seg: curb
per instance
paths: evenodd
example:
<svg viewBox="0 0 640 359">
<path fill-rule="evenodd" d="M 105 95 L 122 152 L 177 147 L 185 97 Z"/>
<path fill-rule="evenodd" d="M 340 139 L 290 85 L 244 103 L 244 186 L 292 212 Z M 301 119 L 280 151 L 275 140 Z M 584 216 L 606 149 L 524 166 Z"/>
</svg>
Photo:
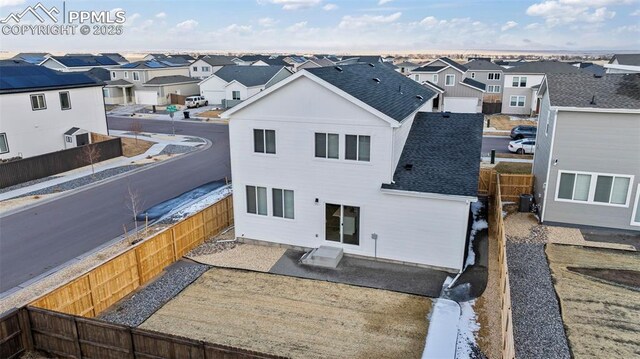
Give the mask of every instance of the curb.
<svg viewBox="0 0 640 359">
<path fill-rule="evenodd" d="M 200 138 L 206 141 L 205 145 L 201 147 L 195 147 L 197 150 L 157 163 L 148 164 L 136 169 L 119 174 L 82 186 L 60 193 L 60 195 L 49 198 L 39 202 L 23 206 L 0 214 L 0 219 L 19 213 L 56 200 L 80 193 L 85 191 L 125 177 L 131 175 L 175 161 L 206 150 L 207 150 L 213 146 L 211 140 L 204 138 Z"/>
</svg>

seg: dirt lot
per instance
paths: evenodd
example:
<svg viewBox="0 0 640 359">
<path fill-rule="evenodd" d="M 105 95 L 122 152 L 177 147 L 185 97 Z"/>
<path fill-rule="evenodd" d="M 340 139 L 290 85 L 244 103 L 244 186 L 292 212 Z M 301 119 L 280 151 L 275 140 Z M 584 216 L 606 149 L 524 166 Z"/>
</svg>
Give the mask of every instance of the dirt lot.
<svg viewBox="0 0 640 359">
<path fill-rule="evenodd" d="M 226 269 L 212 269 L 204 274 L 196 281 L 142 324 L 141 328 L 164 332 L 211 342 L 296 358 L 420 358 L 424 347 L 428 324 L 427 318 L 432 306 L 431 300 L 423 297 L 333 283 L 260 273 Z"/>
<path fill-rule="evenodd" d="M 532 163 L 508 162 L 500 162 L 493 167 L 497 172 L 507 174 L 531 174 L 532 168 Z"/>
<path fill-rule="evenodd" d="M 211 111 L 206 111 L 202 112 L 197 115 L 198 117 L 215 118 L 219 118 L 219 115 L 223 112 L 225 111 L 221 110 L 209 110 Z"/>
<path fill-rule="evenodd" d="M 537 121 L 526 119 L 518 119 L 517 121 L 515 116 L 501 115 L 491 115 L 487 116 L 490 120 L 490 127 L 494 128 L 497 130 L 510 130 L 514 127 L 520 125 L 530 125 L 537 126 Z"/>
<path fill-rule="evenodd" d="M 153 146 L 154 142 L 147 141 L 139 138 L 138 139 L 132 138 L 123 137 L 121 138 L 123 150 L 123 155 L 126 157 L 132 157 L 144 153 L 152 146 Z"/>
<path fill-rule="evenodd" d="M 640 345 L 640 276 L 640 255 L 636 252 L 621 251 L 552 244 L 548 244 L 546 250 L 554 281 L 555 289 L 560 299 L 563 319 L 572 352 L 575 358 L 630 358 L 638 356 Z"/>
</svg>

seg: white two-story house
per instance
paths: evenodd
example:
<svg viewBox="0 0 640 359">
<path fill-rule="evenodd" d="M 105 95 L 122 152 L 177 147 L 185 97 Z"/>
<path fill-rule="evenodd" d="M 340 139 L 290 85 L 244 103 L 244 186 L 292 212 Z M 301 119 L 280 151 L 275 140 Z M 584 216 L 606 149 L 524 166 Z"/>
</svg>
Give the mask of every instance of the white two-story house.
<svg viewBox="0 0 640 359">
<path fill-rule="evenodd" d="M 236 58 L 231 56 L 217 55 L 207 55 L 202 57 L 191 63 L 189 67 L 190 75 L 191 78 L 205 79 L 220 69 L 224 66 L 236 65 L 232 60 Z"/>
<path fill-rule="evenodd" d="M 90 132 L 107 134 L 107 126 L 102 93 L 102 83 L 98 83 L 84 74 L 71 72 L 63 73 L 48 68 L 10 60 L 0 61 L 0 134 L 0 159 L 4 159 L 20 157 L 25 158 L 65 149 L 76 146 L 90 143 L 91 139 Z"/>
<path fill-rule="evenodd" d="M 433 113 L 431 108 L 435 92 L 380 64 L 355 64 L 302 70 L 257 94 L 222 114 L 229 121 L 229 129 L 234 196 L 235 234 L 240 238 L 310 248 L 329 246 L 341 248 L 345 253 L 459 271 L 463 267 L 471 203 L 476 201 L 481 144 L 482 114 Z"/>
</svg>

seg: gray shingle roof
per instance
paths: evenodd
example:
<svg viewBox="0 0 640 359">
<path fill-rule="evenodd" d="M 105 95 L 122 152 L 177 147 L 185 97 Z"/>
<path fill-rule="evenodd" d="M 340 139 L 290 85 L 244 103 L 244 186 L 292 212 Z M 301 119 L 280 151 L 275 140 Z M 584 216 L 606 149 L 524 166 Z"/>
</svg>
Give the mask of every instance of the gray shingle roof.
<svg viewBox="0 0 640 359">
<path fill-rule="evenodd" d="M 235 80 L 247 87 L 250 87 L 264 85 L 280 71 L 285 67 L 282 66 L 224 66 L 213 74 L 227 82 L 231 82 Z"/>
<path fill-rule="evenodd" d="M 155 77 L 143 84 L 146 85 L 162 85 L 182 83 L 187 83 L 192 82 L 196 83 L 201 80 L 182 75 L 171 75 L 169 76 L 163 76 Z"/>
<path fill-rule="evenodd" d="M 101 53 L 100 55 L 108 57 L 113 60 L 119 63 L 124 63 L 128 62 L 128 60 L 118 53 Z"/>
<path fill-rule="evenodd" d="M 464 78 L 462 81 L 462 83 L 466 84 L 480 90 L 485 91 L 486 89 L 486 85 L 483 83 L 473 79 L 469 78 Z"/>
<path fill-rule="evenodd" d="M 615 54 L 609 63 L 611 63 L 616 59 L 620 65 L 640 66 L 640 54 Z"/>
<path fill-rule="evenodd" d="M 466 114 L 450 113 L 448 118 L 444 118 L 444 113 L 421 113 L 416 115 L 407 139 L 391 184 L 383 184 L 381 188 L 418 192 L 477 197 L 479 170 L 481 157 L 483 114 Z"/>
<path fill-rule="evenodd" d="M 402 121 L 436 95 L 434 91 L 381 64 L 369 65 L 371 64 L 354 64 L 332 67 L 324 67 L 302 70 L 309 72 L 399 122 Z M 422 96 L 421 100 L 416 96 Z"/>
<path fill-rule="evenodd" d="M 557 61 L 535 61 L 533 62 L 525 62 L 516 64 L 516 66 L 508 69 L 502 70 L 506 73 L 538 74 L 563 73 L 579 73 L 583 71 L 576 67 L 569 64 Z"/>
<path fill-rule="evenodd" d="M 217 55 L 208 55 L 199 59 L 207 63 L 212 66 L 214 66 L 235 65 L 235 63 L 231 60 L 235 58 L 236 57 L 231 56 Z"/>
<path fill-rule="evenodd" d="M 502 67 L 496 64 L 489 61 L 481 60 L 474 60 L 469 62 L 464 65 L 468 70 L 475 71 L 502 71 L 503 69 Z"/>
<path fill-rule="evenodd" d="M 549 74 L 546 78 L 551 104 L 553 106 L 596 108 L 640 109 L 640 74 L 606 74 L 601 77 L 596 77 L 591 74 Z"/>
<path fill-rule="evenodd" d="M 413 72 L 437 72 L 445 68 L 445 66 L 422 66 L 415 69 L 411 71 Z"/>
<path fill-rule="evenodd" d="M 133 86 L 133 83 L 123 79 L 117 79 L 119 80 L 106 81 L 107 86 Z"/>
<path fill-rule="evenodd" d="M 441 92 L 445 92 L 445 90 L 441 87 L 437 86 L 436 84 L 432 82 L 427 80 L 427 81 L 424 82 L 425 86 L 427 84 L 441 91 Z"/>
<path fill-rule="evenodd" d="M 447 57 L 440 57 L 439 60 L 446 63 L 455 68 L 463 72 L 467 72 L 467 68 L 463 65 Z"/>
</svg>

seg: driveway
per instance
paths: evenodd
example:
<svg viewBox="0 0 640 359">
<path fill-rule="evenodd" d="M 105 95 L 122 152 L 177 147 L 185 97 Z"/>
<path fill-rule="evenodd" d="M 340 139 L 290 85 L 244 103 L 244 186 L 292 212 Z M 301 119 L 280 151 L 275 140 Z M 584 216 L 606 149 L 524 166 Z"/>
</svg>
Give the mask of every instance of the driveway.
<svg viewBox="0 0 640 359">
<path fill-rule="evenodd" d="M 150 207 L 206 183 L 230 176 L 228 129 L 225 125 L 175 121 L 176 134 L 204 137 L 213 143 L 210 148 L 192 153 L 107 182 L 97 186 L 58 197 L 54 200 L 0 218 L 0 293 L 9 290 L 66 262 L 98 247 L 123 234 L 123 225 L 130 229 L 133 227 L 133 216 L 127 205 L 129 187 L 138 194 L 142 208 Z M 140 122 L 143 132 L 171 133 L 171 121 L 161 121 L 145 120 Z M 127 130 L 132 122 L 129 118 L 108 117 L 109 129 Z"/>
<path fill-rule="evenodd" d="M 511 141 L 510 137 L 506 136 L 483 136 L 482 141 L 482 156 L 489 156 L 491 150 L 494 149 L 496 150 L 496 153 L 509 153 L 508 146 L 509 142 Z"/>
</svg>

